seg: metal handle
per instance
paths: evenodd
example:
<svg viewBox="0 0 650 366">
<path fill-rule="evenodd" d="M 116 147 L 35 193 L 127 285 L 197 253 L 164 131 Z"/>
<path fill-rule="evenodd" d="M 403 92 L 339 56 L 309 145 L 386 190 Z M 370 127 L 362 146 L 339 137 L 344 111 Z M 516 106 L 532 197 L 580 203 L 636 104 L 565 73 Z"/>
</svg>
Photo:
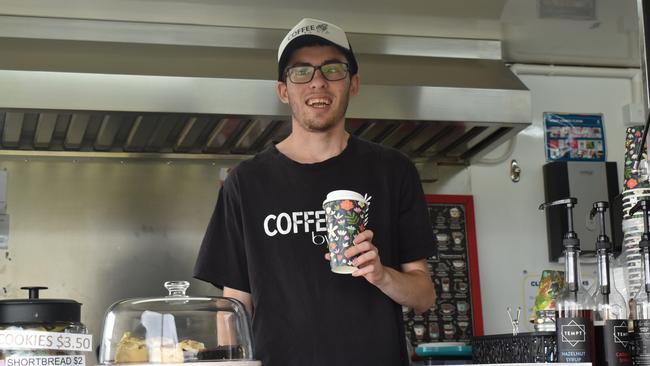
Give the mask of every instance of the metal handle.
<svg viewBox="0 0 650 366">
<path fill-rule="evenodd" d="M 589 214 L 590 219 L 593 219 L 598 212 L 605 212 L 609 207 L 609 203 L 605 201 L 597 201 L 599 202 L 594 202 L 592 209 L 590 211 L 590 216 Z"/>
<path fill-rule="evenodd" d="M 650 207 L 650 200 L 645 199 L 637 202 L 630 210 L 630 215 L 632 215 L 636 213 L 640 210 L 644 211 L 645 214 L 647 212 L 649 207 Z"/>
<path fill-rule="evenodd" d="M 42 290 L 48 289 L 48 287 L 40 286 L 24 286 L 26 287 L 21 287 L 22 290 L 28 290 L 28 298 L 31 299 L 39 299 L 39 291 Z"/>
<path fill-rule="evenodd" d="M 568 198 L 559 200 L 551 202 L 547 202 L 543 203 L 539 206 L 539 210 L 542 210 L 552 206 L 566 205 L 568 207 L 574 207 L 577 203 L 577 198 L 571 197 Z"/>
<path fill-rule="evenodd" d="M 513 159 L 511 162 L 510 169 L 510 177 L 513 182 L 519 182 L 520 180 L 521 172 L 521 168 L 516 160 Z"/>
<path fill-rule="evenodd" d="M 643 211 L 644 231 L 642 238 L 642 243 L 644 240 L 648 240 L 649 232 L 649 225 L 650 225 L 648 216 L 648 212 L 650 208 L 650 200 L 645 199 L 637 202 L 634 207 L 630 208 L 630 215 L 633 215 L 640 210 Z M 641 242 L 640 245 L 641 247 Z"/>
</svg>

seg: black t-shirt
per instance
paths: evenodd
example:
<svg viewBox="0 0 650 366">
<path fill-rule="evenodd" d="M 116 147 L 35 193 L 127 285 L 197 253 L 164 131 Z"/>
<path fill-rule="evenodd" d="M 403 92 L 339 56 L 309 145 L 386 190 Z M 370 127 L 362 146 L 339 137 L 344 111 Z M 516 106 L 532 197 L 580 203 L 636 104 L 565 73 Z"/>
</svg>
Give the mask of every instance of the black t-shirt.
<svg viewBox="0 0 650 366">
<path fill-rule="evenodd" d="M 231 173 L 220 192 L 218 201 L 200 250 L 195 269 L 195 277 L 220 287 L 224 286 L 251 293 L 254 311 L 252 323 L 255 358 L 261 360 L 264 366 L 356 366 L 361 365 L 386 366 L 407 365 L 408 361 L 401 307 L 363 278 L 333 273 L 324 257 L 327 250 L 327 233 L 322 203 L 328 192 L 342 189 L 355 191 L 370 197 L 368 229 L 374 232 L 373 244 L 377 246 L 382 264 L 399 270 L 401 264 L 426 258 L 434 254 L 433 236 L 418 174 L 413 164 L 402 153 L 351 136 L 344 151 L 336 157 L 314 164 L 300 164 L 288 158 L 273 147 L 238 165 Z"/>
</svg>

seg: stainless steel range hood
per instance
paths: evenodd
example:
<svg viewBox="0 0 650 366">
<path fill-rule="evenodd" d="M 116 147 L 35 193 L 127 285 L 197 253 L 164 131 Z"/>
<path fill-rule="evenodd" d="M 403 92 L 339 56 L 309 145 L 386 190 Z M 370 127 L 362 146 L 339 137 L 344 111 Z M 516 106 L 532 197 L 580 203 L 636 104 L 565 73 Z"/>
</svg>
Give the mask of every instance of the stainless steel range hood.
<svg viewBox="0 0 650 366">
<path fill-rule="evenodd" d="M 40 26 L 24 27 L 32 20 L 1 16 L 0 36 L 22 39 L 54 39 L 67 42 L 99 42 L 116 41 L 138 44 L 196 45 L 218 48 L 229 56 L 214 58 L 215 72 L 211 77 L 119 74 L 103 72 L 78 72 L 54 67 L 55 71 L 0 70 L 0 128 L 2 132 L 1 149 L 15 151 L 36 150 L 44 153 L 66 151 L 140 154 L 177 154 L 196 157 L 217 154 L 251 155 L 287 135 L 291 129 L 287 108 L 277 100 L 275 93 L 273 46 L 285 31 L 211 27 L 192 32 L 192 26 L 180 26 L 131 23 L 121 25 L 127 28 L 140 27 L 141 31 L 127 37 L 116 22 L 110 22 L 114 33 L 84 31 L 84 27 L 107 28 L 99 21 L 37 19 Z M 476 160 L 530 124 L 530 92 L 500 60 L 500 43 L 495 41 L 460 40 L 351 34 L 351 42 L 359 55 L 362 84 L 360 95 L 353 98 L 348 111 L 348 130 L 360 137 L 399 149 L 417 161 L 466 164 Z M 269 59 L 267 67 L 233 68 L 233 59 L 245 59 L 252 50 Z M 196 37 L 169 37 L 170 32 L 182 32 Z"/>
</svg>

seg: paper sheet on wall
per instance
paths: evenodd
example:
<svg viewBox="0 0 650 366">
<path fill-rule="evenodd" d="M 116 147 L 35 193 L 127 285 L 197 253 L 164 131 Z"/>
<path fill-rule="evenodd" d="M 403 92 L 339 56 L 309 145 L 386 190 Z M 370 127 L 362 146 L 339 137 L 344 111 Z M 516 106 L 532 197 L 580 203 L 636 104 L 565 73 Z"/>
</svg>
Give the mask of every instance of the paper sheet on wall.
<svg viewBox="0 0 650 366">
<path fill-rule="evenodd" d="M 0 250 L 4 250 L 8 249 L 9 235 L 9 215 L 7 214 L 0 214 Z"/>
<path fill-rule="evenodd" d="M 582 114 L 560 113 L 545 112 L 543 115 L 545 130 L 546 159 L 549 161 L 605 161 L 606 157 L 606 151 L 604 134 L 603 118 L 603 114 Z"/>
<path fill-rule="evenodd" d="M 6 194 L 7 190 L 7 170 L 3 169 L 0 169 L 0 214 L 6 214 L 7 204 Z"/>
</svg>

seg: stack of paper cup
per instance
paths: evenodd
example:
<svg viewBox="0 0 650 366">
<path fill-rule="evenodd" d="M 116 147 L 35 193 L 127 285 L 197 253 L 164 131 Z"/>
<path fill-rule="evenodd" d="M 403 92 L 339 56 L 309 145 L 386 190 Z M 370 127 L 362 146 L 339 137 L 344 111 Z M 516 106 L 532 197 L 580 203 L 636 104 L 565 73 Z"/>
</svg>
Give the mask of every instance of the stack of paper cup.
<svg viewBox="0 0 650 366">
<path fill-rule="evenodd" d="M 639 188 L 637 189 L 630 189 L 626 190 L 621 194 L 622 198 L 622 202 L 623 218 L 625 220 L 635 218 L 642 218 L 643 216 L 641 211 L 638 212 L 633 216 L 629 214 L 629 210 L 636 205 L 638 201 L 645 199 L 650 199 L 650 188 Z"/>
<path fill-rule="evenodd" d="M 623 219 L 623 245 L 625 266 L 626 272 L 628 296 L 632 299 L 644 283 L 643 273 L 642 260 L 638 244 L 641 239 L 641 236 L 643 232 L 643 219 L 636 218 L 632 219 Z"/>
<path fill-rule="evenodd" d="M 645 199 L 650 199 L 650 189 L 646 188 L 639 188 L 637 189 L 631 189 L 627 190 L 622 193 L 623 201 L 622 199 L 623 219 L 622 225 L 623 233 L 623 247 L 626 272 L 628 297 L 633 298 L 644 283 L 642 261 L 640 251 L 638 245 L 644 230 L 643 223 L 643 212 L 638 212 L 634 215 L 629 214 L 630 209 L 639 201 Z"/>
</svg>

